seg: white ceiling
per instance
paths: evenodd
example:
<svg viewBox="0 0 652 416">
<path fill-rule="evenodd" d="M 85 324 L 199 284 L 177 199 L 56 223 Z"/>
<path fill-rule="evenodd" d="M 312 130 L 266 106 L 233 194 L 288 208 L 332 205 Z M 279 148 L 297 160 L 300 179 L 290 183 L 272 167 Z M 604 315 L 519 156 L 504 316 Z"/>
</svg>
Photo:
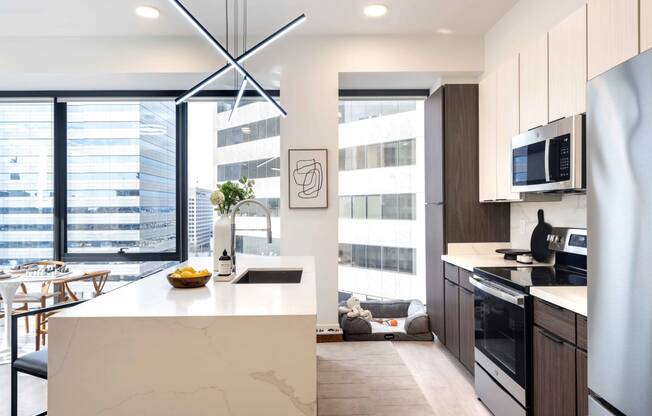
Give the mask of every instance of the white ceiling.
<svg viewBox="0 0 652 416">
<path fill-rule="evenodd" d="M 248 0 L 248 32 L 253 35 L 264 35 L 272 32 L 300 14 L 305 13 L 309 19 L 297 30 L 300 34 L 317 35 L 396 35 L 435 34 L 440 29 L 449 29 L 455 34 L 485 34 L 518 0 L 281 0 Z M 185 35 L 194 34 L 194 30 L 172 7 L 167 0 L 1 0 L 0 5 L 0 36 L 109 36 L 154 35 Z M 225 0 L 182 0 L 183 4 L 216 36 L 224 35 L 224 10 Z M 388 5 L 389 12 L 384 18 L 374 19 L 365 17 L 362 11 L 365 5 L 378 2 Z M 157 20 L 148 20 L 137 17 L 133 10 L 140 5 L 152 5 L 160 9 L 161 17 Z"/>
</svg>

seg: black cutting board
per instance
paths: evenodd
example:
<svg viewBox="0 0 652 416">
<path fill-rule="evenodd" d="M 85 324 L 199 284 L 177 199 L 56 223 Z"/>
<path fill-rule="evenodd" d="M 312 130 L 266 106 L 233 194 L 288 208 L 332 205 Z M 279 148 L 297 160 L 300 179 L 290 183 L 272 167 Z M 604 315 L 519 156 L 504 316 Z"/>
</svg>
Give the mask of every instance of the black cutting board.
<svg viewBox="0 0 652 416">
<path fill-rule="evenodd" d="M 552 231 L 552 226 L 544 221 L 544 211 L 540 208 L 537 213 L 538 217 L 538 222 L 533 231 L 531 238 L 531 250 L 533 259 L 539 262 L 544 262 L 548 261 L 551 255 L 551 251 L 548 245 L 548 237 Z"/>
</svg>

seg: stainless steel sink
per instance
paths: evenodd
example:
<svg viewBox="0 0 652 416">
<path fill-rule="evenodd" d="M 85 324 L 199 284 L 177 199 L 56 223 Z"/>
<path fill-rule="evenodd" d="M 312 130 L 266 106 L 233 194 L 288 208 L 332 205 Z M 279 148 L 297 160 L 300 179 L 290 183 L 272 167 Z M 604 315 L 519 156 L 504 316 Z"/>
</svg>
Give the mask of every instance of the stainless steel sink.
<svg viewBox="0 0 652 416">
<path fill-rule="evenodd" d="M 236 281 L 232 283 L 237 284 L 297 284 L 301 282 L 302 270 L 291 270 L 287 269 L 281 270 L 259 269 L 249 269 Z"/>
</svg>

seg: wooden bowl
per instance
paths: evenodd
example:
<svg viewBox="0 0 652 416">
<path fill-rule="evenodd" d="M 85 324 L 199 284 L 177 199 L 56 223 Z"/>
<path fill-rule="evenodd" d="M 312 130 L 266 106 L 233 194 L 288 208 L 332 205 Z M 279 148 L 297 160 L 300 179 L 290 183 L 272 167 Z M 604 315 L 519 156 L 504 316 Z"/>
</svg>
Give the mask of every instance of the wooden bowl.
<svg viewBox="0 0 652 416">
<path fill-rule="evenodd" d="M 187 278 L 183 278 L 173 277 L 171 275 L 167 275 L 167 279 L 171 285 L 175 288 L 179 288 L 183 289 L 188 288 L 196 288 L 200 287 L 205 286 L 207 282 L 211 279 L 212 275 L 210 272 L 207 276 Z"/>
</svg>

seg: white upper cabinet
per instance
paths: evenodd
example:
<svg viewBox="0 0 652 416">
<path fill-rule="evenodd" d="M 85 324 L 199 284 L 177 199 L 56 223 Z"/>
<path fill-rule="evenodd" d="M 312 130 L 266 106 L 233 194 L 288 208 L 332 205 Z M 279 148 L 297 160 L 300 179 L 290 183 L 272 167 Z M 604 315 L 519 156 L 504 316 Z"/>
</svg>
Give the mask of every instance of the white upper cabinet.
<svg viewBox="0 0 652 416">
<path fill-rule="evenodd" d="M 547 33 L 538 38 L 531 44 L 521 51 L 520 56 L 520 131 L 523 132 L 528 130 L 548 123 L 548 37 Z"/>
<path fill-rule="evenodd" d="M 588 36 L 588 78 L 590 79 L 639 54 L 639 0 L 588 0 L 587 4 L 588 24 L 587 28 Z M 646 3 L 650 0 L 641 0 Z"/>
<path fill-rule="evenodd" d="M 549 109 L 548 122 L 586 112 L 587 55 L 586 15 L 586 4 L 564 20 L 549 32 L 549 74 L 548 91 Z"/>
<path fill-rule="evenodd" d="M 648 49 L 652 48 L 652 0 L 640 0 L 640 48 L 642 52 Z"/>
<path fill-rule="evenodd" d="M 479 84 L 479 198 L 481 202 L 494 201 L 496 198 L 496 167 L 497 145 L 496 140 L 497 118 L 497 80 L 496 73 L 494 72 L 485 77 Z"/>
<path fill-rule="evenodd" d="M 497 70 L 496 76 L 497 96 L 497 108 L 496 169 L 496 200 L 519 200 L 520 194 L 511 192 L 511 138 L 519 134 L 519 56 L 517 55 L 501 65 Z"/>
</svg>

